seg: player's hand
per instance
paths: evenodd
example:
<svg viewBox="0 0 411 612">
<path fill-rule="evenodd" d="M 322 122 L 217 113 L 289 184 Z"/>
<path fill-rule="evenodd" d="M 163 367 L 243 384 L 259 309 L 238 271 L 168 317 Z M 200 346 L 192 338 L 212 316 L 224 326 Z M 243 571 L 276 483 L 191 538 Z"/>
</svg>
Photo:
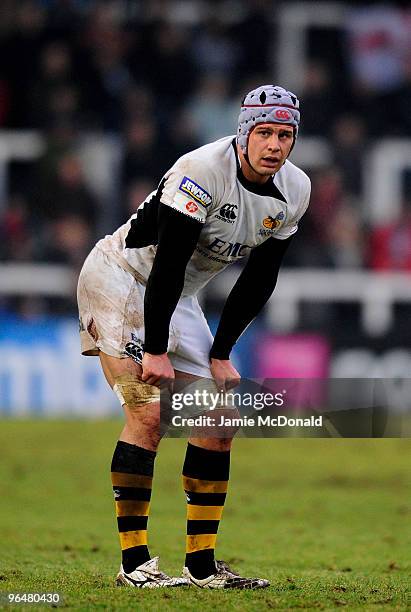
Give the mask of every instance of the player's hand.
<svg viewBox="0 0 411 612">
<path fill-rule="evenodd" d="M 211 360 L 210 367 L 211 373 L 219 391 L 227 391 L 237 386 L 241 382 L 241 377 L 237 370 L 235 369 L 230 360 L 223 360 L 212 358 Z"/>
<path fill-rule="evenodd" d="M 171 387 L 175 377 L 174 370 L 168 357 L 167 353 L 159 355 L 154 355 L 145 352 L 142 361 L 142 381 L 159 387 L 166 386 Z"/>
</svg>

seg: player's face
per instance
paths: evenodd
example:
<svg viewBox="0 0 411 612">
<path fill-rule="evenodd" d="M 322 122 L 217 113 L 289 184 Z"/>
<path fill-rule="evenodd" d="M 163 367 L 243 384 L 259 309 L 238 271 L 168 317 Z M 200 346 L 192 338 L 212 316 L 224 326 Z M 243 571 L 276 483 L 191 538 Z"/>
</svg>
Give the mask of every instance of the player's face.
<svg viewBox="0 0 411 612">
<path fill-rule="evenodd" d="M 289 125 L 268 123 L 266 124 L 258 124 L 249 136 L 247 152 L 251 168 L 247 164 L 247 168 L 254 177 L 246 176 L 249 180 L 262 183 L 279 170 L 284 163 L 290 152 L 293 142 L 293 128 Z M 244 166 L 242 170 L 247 170 Z"/>
</svg>

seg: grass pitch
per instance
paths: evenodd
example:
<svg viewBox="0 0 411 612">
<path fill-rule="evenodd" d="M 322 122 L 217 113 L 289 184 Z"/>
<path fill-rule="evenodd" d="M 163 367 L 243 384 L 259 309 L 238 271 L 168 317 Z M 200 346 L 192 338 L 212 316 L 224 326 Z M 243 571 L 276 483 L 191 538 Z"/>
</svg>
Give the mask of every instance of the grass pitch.
<svg viewBox="0 0 411 612">
<path fill-rule="evenodd" d="M 112 583 L 119 564 L 118 542 L 109 474 L 109 467 L 116 438 L 121 427 L 120 421 L 93 422 L 1 421 L 0 426 L 0 592 L 60 592 L 64 599 L 64 608 L 81 610 L 211 610 L 324 609 L 405 610 L 411 608 L 411 483 L 410 468 L 411 440 L 271 439 L 261 440 L 239 439 L 234 442 L 231 483 L 218 541 L 217 557 L 224 559 L 245 575 L 267 577 L 272 585 L 269 589 L 253 592 L 209 592 L 196 589 L 148 591 L 115 588 Z M 185 501 L 179 479 L 186 441 L 169 439 L 162 442 L 156 466 L 149 531 L 151 553 L 161 555 L 162 569 L 179 575 L 184 557 Z M 47 609 L 37 604 L 34 609 Z"/>
</svg>

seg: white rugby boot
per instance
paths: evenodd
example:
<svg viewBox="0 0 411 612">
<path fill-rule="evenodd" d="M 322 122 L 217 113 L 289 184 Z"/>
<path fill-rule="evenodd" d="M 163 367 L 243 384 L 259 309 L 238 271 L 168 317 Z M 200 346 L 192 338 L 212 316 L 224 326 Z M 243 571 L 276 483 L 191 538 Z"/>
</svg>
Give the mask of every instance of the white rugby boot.
<svg viewBox="0 0 411 612">
<path fill-rule="evenodd" d="M 268 587 L 270 584 L 268 580 L 255 578 L 245 578 L 234 572 L 230 568 L 224 561 L 215 561 L 216 567 L 216 572 L 213 574 L 203 579 L 198 579 L 192 576 L 192 575 L 187 567 L 183 568 L 182 576 L 189 581 L 190 585 L 196 586 L 200 588 L 211 589 L 256 589 Z"/>
<path fill-rule="evenodd" d="M 171 577 L 160 571 L 158 567 L 159 563 L 159 557 L 157 556 L 138 566 L 134 571 L 127 573 L 125 572 L 121 564 L 116 580 L 116 586 L 128 586 L 138 588 L 155 588 L 180 587 L 189 586 L 189 581 L 185 578 Z"/>
</svg>

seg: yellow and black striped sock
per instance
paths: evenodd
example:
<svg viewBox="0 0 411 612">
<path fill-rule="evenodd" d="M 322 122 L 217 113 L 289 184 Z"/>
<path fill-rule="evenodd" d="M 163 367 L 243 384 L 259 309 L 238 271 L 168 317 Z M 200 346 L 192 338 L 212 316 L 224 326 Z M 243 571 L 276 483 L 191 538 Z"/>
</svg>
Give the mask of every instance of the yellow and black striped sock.
<svg viewBox="0 0 411 612">
<path fill-rule="evenodd" d="M 122 555 L 122 562 L 125 572 L 130 573 L 137 567 L 150 559 L 147 543 L 147 524 L 149 512 L 154 464 L 156 453 L 134 445 L 119 440 L 114 453 L 111 466 L 111 477 L 115 501 L 117 519 Z"/>
<path fill-rule="evenodd" d="M 230 451 L 221 451 L 208 450 L 188 443 L 187 451 L 183 468 L 183 484 L 187 499 L 187 512 L 186 565 L 193 576 L 199 579 L 206 578 L 215 572 L 214 553 L 218 528 L 224 505 L 228 485 L 230 461 Z"/>
</svg>

